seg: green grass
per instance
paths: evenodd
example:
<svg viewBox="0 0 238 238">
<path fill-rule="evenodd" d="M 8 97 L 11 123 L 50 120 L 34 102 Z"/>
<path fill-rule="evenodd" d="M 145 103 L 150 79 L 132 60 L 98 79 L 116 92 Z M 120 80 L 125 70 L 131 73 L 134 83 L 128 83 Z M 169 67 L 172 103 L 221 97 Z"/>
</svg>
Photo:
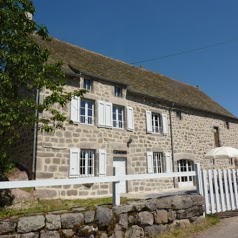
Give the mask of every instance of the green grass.
<svg viewBox="0 0 238 238">
<path fill-rule="evenodd" d="M 219 219 L 215 216 L 209 216 L 211 215 L 207 216 L 206 217 L 203 223 L 188 226 L 185 228 L 178 228 L 172 231 L 168 232 L 166 232 L 158 236 L 157 238 L 191 238 L 195 235 L 199 234 L 201 232 L 206 230 L 210 227 L 215 225 L 219 223 Z"/>
<path fill-rule="evenodd" d="M 97 205 L 108 204 L 112 204 L 112 198 L 108 197 L 108 198 L 85 199 L 73 200 L 64 200 L 58 199 L 44 200 L 40 200 L 35 202 L 29 203 L 22 203 L 22 205 L 17 208 L 0 208 L 0 218 L 4 218 L 13 216 L 28 215 L 38 213 L 46 213 L 54 211 L 64 210 L 68 210 L 74 207 L 87 207 L 87 209 L 92 209 L 96 207 Z M 130 200 L 129 199 L 121 197 L 121 203 L 125 203 Z"/>
</svg>

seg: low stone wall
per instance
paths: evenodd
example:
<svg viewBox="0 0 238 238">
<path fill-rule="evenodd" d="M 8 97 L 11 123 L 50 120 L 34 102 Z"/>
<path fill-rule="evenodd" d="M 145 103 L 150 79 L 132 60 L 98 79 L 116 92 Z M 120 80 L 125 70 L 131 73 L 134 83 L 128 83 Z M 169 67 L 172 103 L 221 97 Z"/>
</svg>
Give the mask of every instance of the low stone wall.
<svg viewBox="0 0 238 238">
<path fill-rule="evenodd" d="M 59 211 L 46 214 L 38 214 L 33 216 L 17 217 L 0 220 L 0 238 L 43 238 L 50 237 L 54 238 L 63 237 L 67 238 L 72 237 L 80 237 L 95 238 L 93 237 L 105 238 L 109 237 L 116 238 L 152 237 L 157 236 L 162 232 L 175 229 L 177 227 L 185 227 L 193 223 L 200 223 L 203 219 L 203 212 L 204 198 L 199 195 L 187 195 L 183 196 L 172 196 L 155 199 L 132 201 L 126 204 L 116 207 L 109 205 L 97 206 L 95 210 L 89 210 L 83 207 L 73 208 L 68 212 L 61 212 Z"/>
</svg>

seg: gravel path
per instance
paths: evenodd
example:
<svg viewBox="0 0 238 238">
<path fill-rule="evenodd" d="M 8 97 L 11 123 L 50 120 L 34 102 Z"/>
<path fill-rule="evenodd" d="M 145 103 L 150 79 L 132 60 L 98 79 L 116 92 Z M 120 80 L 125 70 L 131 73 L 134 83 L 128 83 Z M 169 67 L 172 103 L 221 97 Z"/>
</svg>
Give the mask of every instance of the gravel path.
<svg viewBox="0 0 238 238">
<path fill-rule="evenodd" d="M 220 220 L 219 224 L 218 224 L 203 232 L 198 235 L 192 237 L 195 238 L 238 238 L 238 216 L 234 217 L 231 217 Z"/>
</svg>

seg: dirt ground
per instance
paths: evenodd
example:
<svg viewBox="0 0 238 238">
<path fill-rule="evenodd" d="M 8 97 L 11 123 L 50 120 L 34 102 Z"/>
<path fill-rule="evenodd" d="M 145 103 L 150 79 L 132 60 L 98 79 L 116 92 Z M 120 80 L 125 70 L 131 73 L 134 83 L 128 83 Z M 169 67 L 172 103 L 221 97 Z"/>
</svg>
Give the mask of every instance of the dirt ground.
<svg viewBox="0 0 238 238">
<path fill-rule="evenodd" d="M 201 233 L 198 235 L 192 237 L 195 238 L 238 238 L 238 216 L 233 216 L 235 217 L 231 217 L 225 218 L 220 220 L 220 223 Z"/>
</svg>

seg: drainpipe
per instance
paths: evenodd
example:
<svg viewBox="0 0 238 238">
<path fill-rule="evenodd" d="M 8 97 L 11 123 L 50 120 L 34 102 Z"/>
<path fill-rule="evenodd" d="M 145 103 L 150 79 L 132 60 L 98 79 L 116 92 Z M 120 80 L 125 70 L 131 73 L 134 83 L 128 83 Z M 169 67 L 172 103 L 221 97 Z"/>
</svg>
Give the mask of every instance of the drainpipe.
<svg viewBox="0 0 238 238">
<path fill-rule="evenodd" d="M 37 140 L 38 123 L 39 113 L 38 114 L 38 109 L 36 109 L 35 112 L 35 117 L 37 121 L 36 121 L 34 125 L 33 140 L 33 150 L 32 165 L 32 169 L 31 173 L 32 175 L 32 179 L 35 180 L 36 176 L 35 174 L 36 170 L 36 158 Z M 38 88 L 36 91 L 36 104 L 39 105 L 39 99 L 40 91 Z"/>
<path fill-rule="evenodd" d="M 174 103 L 172 103 L 172 105 L 169 109 L 170 126 L 170 130 L 171 146 L 171 153 L 172 167 L 172 171 L 175 172 L 174 169 L 174 151 L 173 136 L 173 132 L 172 117 L 171 112 L 174 105 Z M 175 178 L 173 178 L 173 181 L 174 187 L 175 189 L 175 185 L 176 183 Z"/>
</svg>

